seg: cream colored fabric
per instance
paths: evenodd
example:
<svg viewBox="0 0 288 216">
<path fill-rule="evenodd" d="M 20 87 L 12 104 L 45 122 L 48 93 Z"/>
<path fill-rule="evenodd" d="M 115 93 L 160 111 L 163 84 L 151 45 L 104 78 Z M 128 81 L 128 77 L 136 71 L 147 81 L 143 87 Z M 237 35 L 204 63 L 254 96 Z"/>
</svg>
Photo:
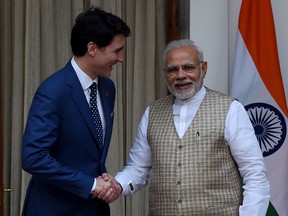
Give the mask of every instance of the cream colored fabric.
<svg viewBox="0 0 288 216">
<path fill-rule="evenodd" d="M 14 216 L 20 215 L 25 195 L 26 189 L 30 176 L 21 170 L 21 140 L 28 112 L 34 93 L 40 82 L 65 64 L 72 55 L 69 42 L 71 29 L 76 15 L 86 7 L 93 4 L 117 15 L 127 22 L 132 31 L 132 36 L 127 39 L 125 63 L 117 66 L 111 77 L 115 83 L 117 91 L 115 111 L 114 128 L 111 146 L 107 161 L 108 170 L 113 175 L 122 168 L 125 163 L 136 132 L 138 122 L 147 105 L 156 99 L 166 94 L 166 89 L 161 70 L 161 53 L 165 44 L 165 0 L 154 1 L 116 0 L 74 0 L 70 1 L 58 0 L 40 0 L 12 1 L 0 0 L 1 16 L 0 36 L 1 40 L 1 69 L 3 84 L 3 110 L 4 180 L 5 186 L 13 188 L 13 192 L 5 195 L 5 215 Z M 147 191 L 143 190 L 132 198 L 125 199 L 121 198 L 110 206 L 112 215 L 126 216 L 146 215 L 147 210 Z"/>
<path fill-rule="evenodd" d="M 224 140 L 224 127 L 226 115 L 230 106 L 232 99 L 212 90 L 207 89 L 207 93 L 197 112 L 197 114 L 188 128 L 182 139 L 178 137 L 173 120 L 173 96 L 168 96 L 151 104 L 149 113 L 148 138 L 153 157 L 150 175 L 150 197 L 149 195 L 150 216 L 199 215 L 239 215 L 239 207 L 242 202 L 242 184 L 240 175 L 236 164 L 233 159 L 229 149 Z"/>
</svg>

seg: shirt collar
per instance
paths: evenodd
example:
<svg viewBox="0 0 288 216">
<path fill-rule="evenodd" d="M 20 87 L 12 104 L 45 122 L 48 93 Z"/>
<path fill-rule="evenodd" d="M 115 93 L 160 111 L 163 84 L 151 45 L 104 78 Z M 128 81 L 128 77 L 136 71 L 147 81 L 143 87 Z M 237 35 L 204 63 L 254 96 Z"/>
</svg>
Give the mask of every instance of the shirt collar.
<svg viewBox="0 0 288 216">
<path fill-rule="evenodd" d="M 74 58 L 74 56 L 71 60 L 71 64 L 74 69 L 79 80 L 84 91 L 88 89 L 89 89 L 90 85 L 94 82 L 98 83 L 98 77 L 94 80 L 91 79 L 77 64 Z"/>
</svg>

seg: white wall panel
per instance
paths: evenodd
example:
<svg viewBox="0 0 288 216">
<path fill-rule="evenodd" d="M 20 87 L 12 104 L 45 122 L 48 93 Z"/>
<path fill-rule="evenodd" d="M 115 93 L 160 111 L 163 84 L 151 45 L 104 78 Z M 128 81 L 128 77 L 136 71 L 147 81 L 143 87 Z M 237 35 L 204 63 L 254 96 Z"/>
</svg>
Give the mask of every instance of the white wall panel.
<svg viewBox="0 0 288 216">
<path fill-rule="evenodd" d="M 228 92 L 228 0 L 219 0 L 215 1 L 207 0 L 190 0 L 190 38 L 196 42 L 203 50 L 205 59 L 208 63 L 208 68 L 207 75 L 203 83 L 208 87 L 224 92 Z"/>
</svg>

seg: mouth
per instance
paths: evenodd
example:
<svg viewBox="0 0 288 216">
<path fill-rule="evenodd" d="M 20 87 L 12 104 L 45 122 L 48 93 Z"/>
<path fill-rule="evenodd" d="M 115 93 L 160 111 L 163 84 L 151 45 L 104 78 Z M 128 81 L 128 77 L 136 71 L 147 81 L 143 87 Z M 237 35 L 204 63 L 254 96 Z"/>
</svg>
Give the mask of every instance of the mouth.
<svg viewBox="0 0 288 216">
<path fill-rule="evenodd" d="M 193 84 L 194 83 L 188 82 L 190 83 L 176 83 L 174 86 L 174 88 L 178 90 L 179 91 L 183 91 L 190 90 Z"/>
<path fill-rule="evenodd" d="M 110 65 L 110 69 L 113 70 L 114 65 L 118 64 L 116 63 L 118 62 L 114 63 Z"/>
</svg>

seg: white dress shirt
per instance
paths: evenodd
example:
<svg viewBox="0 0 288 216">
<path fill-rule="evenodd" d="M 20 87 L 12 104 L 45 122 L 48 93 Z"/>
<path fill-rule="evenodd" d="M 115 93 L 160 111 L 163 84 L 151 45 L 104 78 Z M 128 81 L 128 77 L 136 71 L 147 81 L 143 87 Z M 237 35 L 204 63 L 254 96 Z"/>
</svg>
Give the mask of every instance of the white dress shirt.
<svg viewBox="0 0 288 216">
<path fill-rule="evenodd" d="M 262 154 L 251 123 L 246 111 L 242 105 L 236 100 L 232 102 L 226 117 L 225 124 L 224 136 L 226 144 L 230 147 L 231 153 L 238 166 L 239 171 L 243 179 L 244 187 L 243 202 L 239 210 L 241 216 L 253 215 L 254 216 L 266 215 L 267 208 L 269 203 L 270 193 L 270 186 L 266 174 L 266 170 Z M 122 195 L 131 195 L 147 184 L 152 161 L 152 156 L 149 144 L 147 140 L 147 132 L 149 111 L 149 107 L 147 107 L 139 125 L 136 137 L 129 155 L 129 159 L 127 164 L 122 171 L 117 173 L 116 180 L 122 185 L 123 189 Z M 175 99 L 173 106 L 174 123 L 179 137 L 182 138 L 193 119 L 202 101 L 206 94 L 206 90 L 204 85 L 195 96 L 187 100 Z"/>
</svg>

